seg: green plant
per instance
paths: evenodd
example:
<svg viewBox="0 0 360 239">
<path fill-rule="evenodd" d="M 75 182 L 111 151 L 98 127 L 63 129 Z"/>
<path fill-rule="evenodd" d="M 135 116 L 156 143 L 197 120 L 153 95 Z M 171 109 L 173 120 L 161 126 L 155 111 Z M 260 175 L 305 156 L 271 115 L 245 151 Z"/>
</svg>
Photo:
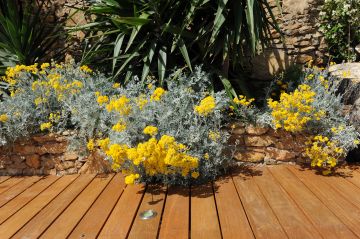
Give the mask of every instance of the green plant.
<svg viewBox="0 0 360 239">
<path fill-rule="evenodd" d="M 146 182 L 158 181 L 170 184 L 187 184 L 196 179 L 197 182 L 213 179 L 223 171 L 230 163 L 231 157 L 224 155 L 224 151 L 228 136 L 227 132 L 222 130 L 224 119 L 223 111 L 227 108 L 228 101 L 224 91 L 213 94 L 208 91 L 211 83 L 207 75 L 199 68 L 195 68 L 194 73 L 188 76 L 181 74 L 176 82 L 170 78 L 166 80 L 167 88 L 155 87 L 155 82 L 147 82 L 147 88 L 141 81 L 134 79 L 125 86 L 119 88 L 116 95 L 98 95 L 98 101 L 102 108 L 108 112 L 112 129 L 107 137 L 98 140 L 94 139 L 90 140 L 88 146 L 92 150 L 96 144 L 106 153 L 115 170 L 122 170 L 127 176 L 127 184 L 135 181 Z"/>
<path fill-rule="evenodd" d="M 344 159 L 349 151 L 357 147 L 359 143 L 359 134 L 354 127 L 349 123 L 349 119 L 343 115 L 342 111 L 343 107 L 341 100 L 342 96 L 337 93 L 340 82 L 338 79 L 330 75 L 326 68 L 325 70 L 314 67 L 305 69 L 304 76 L 298 80 L 300 85 L 292 92 L 287 93 L 285 92 L 281 93 L 278 102 L 269 98 L 268 103 L 273 120 L 272 125 L 275 129 L 282 128 L 290 132 L 305 132 L 314 135 L 305 154 L 312 160 L 312 166 L 327 169 L 323 173 L 327 173 L 336 166 L 339 161 Z"/>
<path fill-rule="evenodd" d="M 6 92 L 10 92 L 10 95 L 4 94 L 4 98 L 0 103 L 0 140 L 2 145 L 11 143 L 20 138 L 44 131 L 61 132 L 67 130 L 74 130 L 75 132 L 73 143 L 80 146 L 85 145 L 88 139 L 94 137 L 99 134 L 105 134 L 109 129 L 106 116 L 98 105 L 96 100 L 95 93 L 100 92 L 103 94 L 114 94 L 115 90 L 112 83 L 107 80 L 103 75 L 93 73 L 92 70 L 85 66 L 79 66 L 72 64 L 54 64 L 44 63 L 40 65 L 36 64 L 32 65 L 18 65 L 7 69 L 6 74 L 3 78 L 3 86 Z"/>
<path fill-rule="evenodd" d="M 222 172 L 230 164 L 231 158 L 224 155 L 224 149 L 229 135 L 223 129 L 224 118 L 223 111 L 228 107 L 228 101 L 224 92 L 210 93 L 211 83 L 207 75 L 196 66 L 192 75 L 188 76 L 181 74 L 176 80 L 166 79 L 167 88 L 155 87 L 155 82 L 149 82 L 145 85 L 137 77 L 125 86 L 110 82 L 104 75 L 93 72 L 89 67 L 70 64 L 43 63 L 26 66 L 20 65 L 8 68 L 3 79 L 6 90 L 11 93 L 0 102 L 0 139 L 1 145 L 12 143 L 17 139 L 41 132 L 61 133 L 66 130 L 73 130 L 70 147 L 81 153 L 85 154 L 99 146 L 111 162 L 114 170 L 121 170 L 128 175 L 126 182 L 131 183 L 135 181 L 147 182 L 156 181 L 172 184 L 187 184 L 195 180 L 199 182 L 211 179 Z"/>
<path fill-rule="evenodd" d="M 335 60 L 340 61 L 344 60 L 349 61 L 353 61 L 356 59 L 356 55 L 354 51 L 355 46 L 360 43 L 360 29 L 359 25 L 360 17 L 360 2 L 357 0 L 326 0 L 323 5 L 320 14 L 321 23 L 320 24 L 321 29 L 325 36 L 325 39 L 328 45 L 330 53 L 334 56 Z"/>
<path fill-rule="evenodd" d="M 50 23 L 50 17 L 51 11 L 48 9 L 44 9 L 47 0 L 42 0 L 38 1 L 32 0 L 23 1 L 19 0 L 0 0 L 0 69 L 3 74 L 6 68 L 6 67 L 18 64 L 24 64 L 29 65 L 38 62 L 43 62 L 50 61 L 51 58 L 55 56 L 63 55 L 64 48 L 59 45 L 59 38 L 63 39 L 65 33 L 61 32 L 62 22 Z"/>
<path fill-rule="evenodd" d="M 225 83 L 225 86 L 229 91 L 231 87 L 227 80 L 229 78 L 237 78 L 236 84 L 244 86 L 240 81 L 241 69 L 244 53 L 247 49 L 254 54 L 261 49 L 261 45 L 267 42 L 271 26 L 277 29 L 272 13 L 271 8 L 266 0 L 221 0 L 217 1 L 199 0 L 184 1 L 170 0 L 152 0 L 148 1 L 140 0 L 102 0 L 94 2 L 88 10 L 88 14 L 96 14 L 96 20 L 88 25 L 80 26 L 74 30 L 83 30 L 88 33 L 91 47 L 84 60 L 87 63 L 103 61 L 106 65 L 111 65 L 114 78 L 121 76 L 126 80 L 132 75 L 141 75 L 141 80 L 145 80 L 148 75 L 157 76 L 161 84 L 175 66 L 185 66 L 189 69 L 193 70 L 193 65 L 202 64 L 207 68 L 221 76 L 221 80 Z M 99 41 L 90 41 L 97 38 Z"/>
</svg>

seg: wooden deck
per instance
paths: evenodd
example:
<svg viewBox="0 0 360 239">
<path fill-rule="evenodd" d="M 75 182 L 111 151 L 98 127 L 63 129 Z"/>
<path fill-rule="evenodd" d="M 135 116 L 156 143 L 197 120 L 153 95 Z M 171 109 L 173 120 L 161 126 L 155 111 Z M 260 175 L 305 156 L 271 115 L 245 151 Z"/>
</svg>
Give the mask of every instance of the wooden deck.
<svg viewBox="0 0 360 239">
<path fill-rule="evenodd" d="M 122 175 L 81 175 L 34 177 L 0 177 L 0 238 L 118 238 L 133 238 L 137 239 L 152 238 L 178 239 L 187 238 L 197 239 L 226 238 L 300 238 L 360 238 L 360 169 L 354 168 L 344 169 L 342 174 L 329 177 L 317 175 L 312 171 L 293 166 L 271 166 L 248 169 L 239 169 L 230 176 L 224 177 L 211 184 L 189 188 L 177 187 L 145 186 L 141 185 L 125 186 Z M 154 219 L 142 220 L 139 216 L 140 212 L 149 209 L 155 210 L 158 214 Z"/>
</svg>

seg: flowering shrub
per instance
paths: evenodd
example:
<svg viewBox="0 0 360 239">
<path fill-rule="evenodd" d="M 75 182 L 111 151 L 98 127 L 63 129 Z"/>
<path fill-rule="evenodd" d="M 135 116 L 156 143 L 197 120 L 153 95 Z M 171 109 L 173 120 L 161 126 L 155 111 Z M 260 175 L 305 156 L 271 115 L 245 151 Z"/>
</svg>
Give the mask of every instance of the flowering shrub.
<svg viewBox="0 0 360 239">
<path fill-rule="evenodd" d="M 343 60 L 352 61 L 356 60 L 356 55 L 353 49 L 356 45 L 360 43 L 359 20 L 360 22 L 360 1 L 356 0 L 326 0 L 324 4 L 320 13 L 320 20 L 321 18 L 320 28 L 324 34 L 326 40 L 330 51 L 334 56 L 340 60 L 345 59 Z"/>
<path fill-rule="evenodd" d="M 96 101 L 95 92 L 100 91 L 111 95 L 115 90 L 105 77 L 97 74 L 92 74 L 92 70 L 86 66 L 77 66 L 73 64 L 65 64 L 45 63 L 41 65 L 36 64 L 29 66 L 19 65 L 8 68 L 2 82 L 4 92 L 9 92 L 0 103 L 0 115 L 1 120 L 0 139 L 2 145 L 13 141 L 20 137 L 25 137 L 41 131 L 48 131 L 61 132 L 68 129 L 75 129 L 78 133 L 75 137 L 79 141 L 86 142 L 88 138 L 94 137 L 94 135 L 101 134 L 107 131 L 106 116 L 102 112 Z"/>
<path fill-rule="evenodd" d="M 339 160 L 344 159 L 348 152 L 359 144 L 358 140 L 359 136 L 354 127 L 349 124 L 347 119 L 342 113 L 343 104 L 341 102 L 341 95 L 337 94 L 339 82 L 336 78 L 330 76 L 326 70 L 314 67 L 306 69 L 304 77 L 300 80 L 300 84 L 295 91 L 288 93 L 282 92 L 278 101 L 271 99 L 268 100 L 268 105 L 271 111 L 272 121 L 272 126 L 277 129 L 282 128 L 290 132 L 308 132 L 316 135 L 311 141 L 305 154 L 312 160 L 311 166 L 329 169 L 335 167 Z M 330 172 L 326 170 L 323 172 Z"/>
<path fill-rule="evenodd" d="M 150 82 L 145 83 L 135 80 L 124 87 L 110 82 L 102 75 L 93 72 L 89 67 L 66 64 L 45 63 L 41 65 L 19 66 L 8 69 L 2 83 L 4 90 L 10 93 L 0 104 L 0 136 L 2 144 L 42 131 L 62 132 L 71 128 L 75 131 L 71 145 L 79 149 L 84 148 L 91 151 L 101 148 L 111 162 L 114 170 L 122 170 L 127 176 L 126 183 L 157 181 L 168 183 L 186 184 L 194 180 L 200 181 L 214 178 L 231 160 L 223 155 L 224 144 L 227 140 L 227 133 L 221 130 L 223 121 L 222 111 L 229 105 L 224 92 L 210 93 L 210 80 L 198 67 L 192 76 L 187 77 L 183 75 L 176 81 L 166 81 L 167 88 L 156 87 Z"/>
<path fill-rule="evenodd" d="M 227 140 L 227 133 L 221 130 L 223 119 L 223 110 L 227 107 L 228 101 L 223 91 L 212 94 L 206 90 L 210 87 L 210 81 L 200 69 L 196 69 L 193 75 L 187 77 L 183 75 L 176 81 L 166 80 L 167 88 L 156 87 L 149 81 L 145 88 L 143 83 L 135 80 L 124 87 L 119 87 L 114 95 L 98 94 L 97 99 L 100 107 L 107 113 L 111 123 L 112 130 L 107 137 L 90 140 L 88 144 L 89 150 L 93 149 L 94 141 L 105 153 L 111 162 L 114 170 L 120 170 L 127 175 L 126 183 L 158 181 L 173 184 L 186 184 L 195 179 L 199 181 L 212 179 L 226 167 L 230 160 L 223 155 L 224 144 Z"/>
</svg>

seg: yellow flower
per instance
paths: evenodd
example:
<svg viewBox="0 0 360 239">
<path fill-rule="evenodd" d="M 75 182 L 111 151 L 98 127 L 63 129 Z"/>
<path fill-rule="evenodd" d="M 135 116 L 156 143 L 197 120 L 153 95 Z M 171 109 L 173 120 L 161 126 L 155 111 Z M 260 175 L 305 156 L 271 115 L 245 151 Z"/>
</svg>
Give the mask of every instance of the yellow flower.
<svg viewBox="0 0 360 239">
<path fill-rule="evenodd" d="M 208 160 L 210 158 L 208 153 L 205 153 L 204 156 L 205 159 Z"/>
<path fill-rule="evenodd" d="M 117 132 L 121 132 L 125 130 L 126 130 L 127 126 L 126 123 L 125 123 L 121 121 L 117 122 L 112 128 L 112 130 Z"/>
<path fill-rule="evenodd" d="M 158 132 L 158 128 L 154 126 L 148 126 L 144 128 L 143 133 L 146 134 L 150 135 L 151 136 L 155 136 Z"/>
<path fill-rule="evenodd" d="M 147 87 L 150 91 L 153 87 L 153 83 L 152 85 L 151 83 L 147 85 Z"/>
<path fill-rule="evenodd" d="M 129 185 L 134 184 L 135 180 L 139 178 L 141 176 L 138 174 L 131 174 L 125 177 L 125 183 Z"/>
<path fill-rule="evenodd" d="M 286 131 L 295 132 L 301 131 L 307 123 L 312 120 L 320 120 L 321 117 L 325 115 L 325 112 L 320 111 L 316 113 L 316 109 L 312 105 L 316 93 L 312 91 L 309 85 L 303 84 L 298 87 L 294 92 L 290 93 L 281 93 L 279 102 L 272 99 L 268 99 L 268 105 L 272 112 L 273 122 L 276 128 L 280 128 L 283 127 Z"/>
<path fill-rule="evenodd" d="M 237 97 L 233 99 L 233 102 L 238 105 L 241 105 L 246 107 L 250 105 L 250 104 L 256 99 L 252 98 L 248 100 L 247 100 L 246 96 L 242 95 L 240 95 L 239 98 Z"/>
<path fill-rule="evenodd" d="M 142 110 L 148 102 L 148 101 L 145 97 L 145 95 L 141 95 L 136 99 L 136 103 L 140 110 Z"/>
<path fill-rule="evenodd" d="M 3 123 L 7 122 L 9 118 L 8 117 L 6 114 L 1 114 L 0 117 L 0 122 L 4 122 Z"/>
<path fill-rule="evenodd" d="M 213 141 L 217 141 L 221 137 L 219 132 L 210 131 L 208 135 L 211 140 Z"/>
<path fill-rule="evenodd" d="M 360 141 L 358 140 L 354 140 L 354 144 L 358 145 L 359 143 L 360 145 Z"/>
<path fill-rule="evenodd" d="M 97 99 L 97 101 L 100 106 L 109 102 L 109 98 L 107 96 L 103 96 L 99 95 Z"/>
<path fill-rule="evenodd" d="M 196 179 L 197 178 L 198 178 L 200 174 L 198 173 L 200 172 L 193 172 L 192 171 L 191 176 Z"/>
<path fill-rule="evenodd" d="M 40 68 L 43 70 L 49 67 L 51 65 L 48 63 L 44 63 L 42 64 L 41 64 Z"/>
<path fill-rule="evenodd" d="M 52 123 L 50 122 L 46 122 L 48 123 L 42 123 L 40 126 L 41 131 L 43 131 L 47 129 L 50 129 L 52 127 Z"/>
<path fill-rule="evenodd" d="M 158 88 L 157 87 L 151 96 L 150 99 L 152 101 L 159 101 L 163 95 L 163 93 L 164 95 L 166 91 L 163 88 L 159 87 Z"/>
<path fill-rule="evenodd" d="M 80 71 L 81 70 L 87 73 L 92 73 L 93 71 L 86 65 L 84 65 L 80 67 Z"/>
<path fill-rule="evenodd" d="M 106 106 L 107 111 L 110 112 L 115 111 L 119 113 L 121 115 L 128 115 L 131 111 L 131 106 L 129 105 L 130 101 L 126 96 L 121 96 L 120 98 L 116 99 L 111 99 L 109 103 Z"/>
<path fill-rule="evenodd" d="M 201 100 L 201 101 L 199 105 L 194 107 L 195 112 L 201 116 L 206 116 L 213 112 L 216 106 L 215 99 L 213 96 L 209 96 Z"/>
<path fill-rule="evenodd" d="M 107 151 L 109 148 L 110 140 L 109 138 L 105 138 L 105 139 L 98 140 L 97 143 L 99 146 L 103 151 Z"/>
<path fill-rule="evenodd" d="M 120 87 L 120 83 L 114 83 L 112 87 L 115 88 L 115 89 Z"/>
<path fill-rule="evenodd" d="M 90 139 L 87 144 L 87 148 L 89 151 L 93 151 L 95 148 L 95 144 L 94 139 Z"/>
</svg>

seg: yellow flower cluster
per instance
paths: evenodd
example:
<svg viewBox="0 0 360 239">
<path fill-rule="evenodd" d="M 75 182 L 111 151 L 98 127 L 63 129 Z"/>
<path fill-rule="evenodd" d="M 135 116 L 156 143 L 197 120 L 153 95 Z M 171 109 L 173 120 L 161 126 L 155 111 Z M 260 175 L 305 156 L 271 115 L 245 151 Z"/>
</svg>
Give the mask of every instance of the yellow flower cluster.
<svg viewBox="0 0 360 239">
<path fill-rule="evenodd" d="M 306 155 L 312 160 L 311 165 L 313 167 L 318 166 L 316 167 L 331 168 L 335 167 L 340 157 L 344 156 L 344 152 L 343 148 L 339 147 L 337 147 L 336 142 L 330 140 L 328 139 L 330 138 L 319 135 L 313 138 L 312 142 L 308 143 L 312 146 L 306 149 Z"/>
<path fill-rule="evenodd" d="M 43 77 L 42 79 L 36 80 L 32 83 L 32 89 L 34 92 L 38 91 L 40 95 L 43 95 L 42 92 L 45 92 L 45 96 L 49 96 L 51 95 L 51 91 L 55 91 L 54 92 L 56 96 L 59 101 L 63 100 L 66 95 L 69 94 L 74 94 L 78 93 L 81 88 L 83 88 L 83 84 L 80 80 L 75 80 L 71 82 L 65 79 L 62 79 L 61 75 L 59 73 L 51 72 Z M 37 105 L 47 102 L 47 100 L 45 97 L 41 96 L 36 99 L 34 103 Z"/>
<path fill-rule="evenodd" d="M 113 144 L 109 146 L 110 140 L 107 138 L 98 141 L 98 144 L 107 156 L 111 157 L 113 162 L 112 169 L 117 170 L 126 165 L 123 163 L 130 161 L 133 166 L 130 166 L 126 172 L 131 174 L 126 177 L 125 181 L 127 184 L 131 184 L 140 177 L 135 170 L 136 167 L 140 167 L 144 168 L 145 172 L 148 176 L 154 176 L 158 174 L 166 175 L 179 173 L 184 177 L 190 175 L 194 178 L 198 178 L 199 174 L 196 170 L 198 166 L 198 158 L 190 156 L 186 152 L 186 146 L 176 142 L 174 137 L 166 135 L 164 135 L 158 140 L 152 136 L 147 142 L 139 143 L 136 147 L 130 148 L 127 145 Z"/>
<path fill-rule="evenodd" d="M 163 95 L 163 93 L 164 95 L 166 91 L 163 88 L 159 87 L 158 88 L 157 87 L 151 96 L 150 99 L 152 101 L 159 101 Z"/>
<path fill-rule="evenodd" d="M 215 100 L 213 96 L 208 96 L 202 100 L 201 101 L 199 105 L 194 107 L 195 112 L 200 115 L 202 116 L 206 116 L 213 112 L 216 106 Z"/>
<path fill-rule="evenodd" d="M 154 136 L 158 133 L 158 128 L 154 126 L 148 126 L 144 128 L 143 133 L 146 134 L 147 134 L 153 137 Z"/>
<path fill-rule="evenodd" d="M 241 105 L 246 107 L 250 105 L 250 104 L 256 99 L 252 98 L 248 100 L 247 100 L 246 96 L 242 95 L 239 95 L 239 97 L 235 97 L 233 100 L 233 102 L 237 105 Z"/>
<path fill-rule="evenodd" d="M 45 122 L 47 123 L 42 123 L 40 126 L 41 131 L 43 131 L 47 129 L 50 129 L 52 127 L 52 123 L 50 122 Z"/>
<path fill-rule="evenodd" d="M 148 100 L 146 99 L 144 94 L 141 94 L 138 98 L 137 96 L 136 103 L 140 110 L 141 110 L 148 104 Z"/>
<path fill-rule="evenodd" d="M 9 118 L 8 117 L 6 114 L 1 114 L 0 117 L 0 122 L 4 122 L 3 123 L 7 122 Z"/>
<path fill-rule="evenodd" d="M 300 85 L 298 89 L 291 93 L 281 93 L 279 102 L 272 99 L 268 99 L 268 105 L 272 111 L 273 122 L 276 128 L 280 128 L 282 127 L 286 130 L 292 132 L 297 132 L 303 130 L 306 123 L 312 120 L 318 120 L 326 114 L 323 111 L 317 112 L 312 105 L 316 93 L 312 91 L 309 85 L 304 84 Z"/>
<path fill-rule="evenodd" d="M 119 113 L 121 116 L 127 115 L 131 112 L 130 99 L 125 96 L 121 96 L 120 98 L 115 99 L 111 99 L 109 103 L 106 106 L 107 111 L 110 112 L 114 111 Z"/>
<path fill-rule="evenodd" d="M 93 151 L 95 148 L 95 143 L 94 139 L 90 139 L 87 144 L 87 147 L 89 151 Z"/>
<path fill-rule="evenodd" d="M 219 139 L 220 139 L 220 133 L 218 132 L 210 131 L 208 135 L 211 140 L 215 142 Z"/>
<path fill-rule="evenodd" d="M 112 128 L 113 131 L 120 132 L 125 131 L 127 127 L 126 123 L 121 120 L 117 122 Z"/>
<path fill-rule="evenodd" d="M 135 182 L 140 176 L 139 174 L 131 174 L 125 177 L 125 183 L 131 185 L 129 184 L 134 184 Z"/>
<path fill-rule="evenodd" d="M 81 70 L 87 73 L 91 73 L 94 71 L 87 66 L 88 65 L 84 65 L 80 67 L 80 71 Z"/>
<path fill-rule="evenodd" d="M 50 113 L 49 118 L 50 122 L 55 122 L 59 121 L 61 117 L 60 114 L 61 113 Z"/>
<path fill-rule="evenodd" d="M 100 95 L 97 97 L 97 101 L 100 106 L 103 106 L 101 105 L 105 104 L 109 102 L 109 100 L 108 96 L 104 96 Z"/>
<path fill-rule="evenodd" d="M 38 72 L 38 64 L 36 63 L 33 65 L 28 65 L 30 66 L 22 65 L 17 65 L 14 67 L 8 67 L 5 73 L 5 76 L 2 78 L 3 80 L 11 85 L 15 85 L 17 83 L 16 78 L 21 72 L 26 72 L 34 74 L 37 74 Z"/>
</svg>

